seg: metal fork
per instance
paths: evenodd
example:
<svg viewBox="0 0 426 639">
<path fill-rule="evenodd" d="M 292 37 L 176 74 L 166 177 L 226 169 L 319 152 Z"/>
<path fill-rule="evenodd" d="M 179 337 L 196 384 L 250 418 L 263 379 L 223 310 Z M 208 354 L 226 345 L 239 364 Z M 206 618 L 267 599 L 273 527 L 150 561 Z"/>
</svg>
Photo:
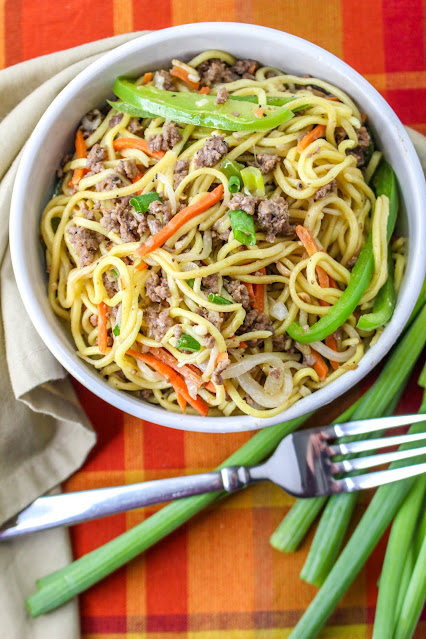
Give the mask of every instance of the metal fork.
<svg viewBox="0 0 426 639">
<path fill-rule="evenodd" d="M 425 459 L 426 446 L 381 453 L 335 461 L 336 456 L 349 456 L 403 444 L 411 445 L 426 439 L 426 415 L 406 415 L 356 421 L 299 431 L 285 437 L 271 457 L 261 464 L 253 467 L 241 466 L 228 467 L 214 472 L 152 481 L 122 486 L 76 492 L 38 498 L 32 504 L 3 526 L 0 532 L 0 541 L 40 530 L 66 525 L 71 525 L 144 506 L 204 493 L 220 491 L 233 492 L 259 481 L 266 480 L 273 482 L 295 497 L 314 497 L 361 490 L 414 476 L 426 472 L 426 464 L 419 459 Z M 332 441 L 342 437 L 363 435 L 425 421 L 425 432 L 360 440 L 347 443 Z M 416 464 L 361 474 L 359 471 L 394 462 L 400 462 L 417 456 Z"/>
</svg>

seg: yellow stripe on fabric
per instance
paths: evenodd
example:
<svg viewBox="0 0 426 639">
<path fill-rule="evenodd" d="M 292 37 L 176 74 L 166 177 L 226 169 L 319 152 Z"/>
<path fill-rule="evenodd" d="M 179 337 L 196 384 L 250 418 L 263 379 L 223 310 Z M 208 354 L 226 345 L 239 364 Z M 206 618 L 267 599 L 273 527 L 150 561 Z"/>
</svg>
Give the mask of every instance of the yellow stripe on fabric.
<svg viewBox="0 0 426 639">
<path fill-rule="evenodd" d="M 182 0 L 172 0 L 171 4 L 172 16 L 172 23 L 174 26 L 187 23 L 205 22 L 221 20 L 228 21 L 236 21 L 240 18 L 235 14 L 235 3 L 228 0 L 216 0 L 216 2 L 207 2 L 203 1 L 197 2 L 186 2 Z"/>
<path fill-rule="evenodd" d="M 133 31 L 133 4 L 132 0 L 113 0 L 113 19 L 114 35 L 117 35 Z"/>
<path fill-rule="evenodd" d="M 390 73 L 368 74 L 364 76 L 378 91 L 392 90 L 403 90 L 424 88 L 426 85 L 426 71 L 413 71 L 409 72 L 396 72 Z"/>
<path fill-rule="evenodd" d="M 343 59 L 342 23 L 341 0 L 335 0 L 295 0 L 289 0 L 277 6 L 276 2 L 266 2 L 255 0 L 253 4 L 253 22 L 260 25 L 269 26 L 301 37 L 323 47 Z M 285 69 L 285 60 L 282 65 Z M 302 71 L 308 73 L 309 69 Z"/>
<path fill-rule="evenodd" d="M 0 0 L 0 69 L 3 69 L 5 66 L 5 0 Z"/>
</svg>

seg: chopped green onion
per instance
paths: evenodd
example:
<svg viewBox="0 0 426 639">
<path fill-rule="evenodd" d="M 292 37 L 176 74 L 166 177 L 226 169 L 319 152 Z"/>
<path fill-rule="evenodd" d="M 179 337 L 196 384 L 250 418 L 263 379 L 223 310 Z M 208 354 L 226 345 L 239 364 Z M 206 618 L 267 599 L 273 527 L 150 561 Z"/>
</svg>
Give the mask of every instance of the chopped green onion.
<svg viewBox="0 0 426 639">
<path fill-rule="evenodd" d="M 187 279 L 187 283 L 192 289 L 194 286 L 195 280 L 196 279 L 192 278 L 188 280 Z"/>
<path fill-rule="evenodd" d="M 182 333 L 180 337 L 177 340 L 176 344 L 176 348 L 180 350 L 185 350 L 193 352 L 196 352 L 200 350 L 200 343 L 191 336 L 187 334 Z"/>
<path fill-rule="evenodd" d="M 236 161 L 226 158 L 222 160 L 220 165 L 221 171 L 225 174 L 228 179 L 232 176 L 237 176 L 240 180 L 241 176 L 241 170 L 244 169 L 244 165 Z"/>
<path fill-rule="evenodd" d="M 208 298 L 209 302 L 221 305 L 226 305 L 233 304 L 233 302 L 220 296 L 213 293 L 209 293 Z"/>
<path fill-rule="evenodd" d="M 62 192 L 63 178 L 61 178 L 56 182 L 54 190 L 52 195 L 52 199 L 57 196 Z M 58 219 L 56 218 L 55 218 L 53 219 Z"/>
<path fill-rule="evenodd" d="M 250 215 L 242 210 L 238 209 L 229 212 L 234 238 L 242 244 L 249 246 L 256 245 L 256 237 L 253 216 Z"/>
<path fill-rule="evenodd" d="M 114 327 L 112 333 L 113 331 L 114 336 L 116 336 L 116 337 L 120 335 L 120 326 L 117 322 Z"/>
<path fill-rule="evenodd" d="M 234 175 L 229 178 L 229 183 L 228 188 L 231 193 L 235 193 L 239 191 L 241 187 L 241 183 L 239 178 Z"/>
<path fill-rule="evenodd" d="M 154 201 L 158 201 L 162 202 L 163 201 L 156 191 L 151 191 L 151 192 L 141 195 L 133 197 L 130 201 L 130 205 L 134 208 L 136 212 L 145 213 L 147 212 L 149 207 L 150 203 Z"/>
<path fill-rule="evenodd" d="M 119 274 L 117 270 L 116 269 L 112 269 L 111 271 L 114 276 L 118 279 L 119 278 Z"/>
<path fill-rule="evenodd" d="M 250 166 L 241 170 L 241 175 L 246 192 L 256 197 L 264 197 L 265 193 L 265 187 L 262 175 L 260 171 L 257 167 Z"/>
</svg>

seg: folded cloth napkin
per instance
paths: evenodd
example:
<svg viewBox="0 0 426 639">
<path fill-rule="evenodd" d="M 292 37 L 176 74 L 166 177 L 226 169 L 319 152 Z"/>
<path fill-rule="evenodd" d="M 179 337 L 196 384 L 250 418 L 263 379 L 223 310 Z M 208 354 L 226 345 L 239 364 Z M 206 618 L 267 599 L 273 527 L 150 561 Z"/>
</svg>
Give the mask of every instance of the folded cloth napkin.
<svg viewBox="0 0 426 639">
<path fill-rule="evenodd" d="M 21 301 L 13 274 L 8 247 L 8 221 L 11 193 L 22 147 L 48 105 L 72 78 L 103 53 L 146 32 L 139 32 L 110 38 L 28 61 L 0 72 L 0 138 L 4 147 L 0 159 L 0 215 L 4 223 L 0 226 L 1 286 L 0 346 L 0 394 L 2 401 L 0 420 L 0 525 L 40 495 L 53 490 L 81 465 L 95 441 L 95 435 L 79 404 L 65 372 L 52 356 L 34 329 Z M 76 603 L 72 602 L 51 614 L 32 620 L 25 611 L 24 600 L 33 590 L 36 577 L 52 572 L 70 561 L 71 555 L 66 530 L 55 530 L 14 541 L 0 543 L 0 639 L 77 639 L 80 635 Z M 409 130 L 425 168 L 426 145 L 424 136 Z"/>
<path fill-rule="evenodd" d="M 0 395 L 2 399 L 0 419 L 0 525 L 41 495 L 53 489 L 80 466 L 97 439 L 77 399 L 66 373 L 50 353 L 33 327 L 21 301 L 13 274 L 8 246 L 8 223 L 12 188 L 22 148 L 40 118 L 51 102 L 70 80 L 103 53 L 141 34 L 131 33 L 91 43 L 19 64 L 0 72 L 0 135 L 3 150 L 0 156 L 0 262 L 1 266 L 0 365 Z M 48 616 L 33 621 L 26 612 L 24 600 L 34 589 L 35 577 L 58 569 L 72 560 L 67 531 L 59 529 L 0 544 L 0 639 L 76 639 L 80 636 L 78 610 L 75 601 Z"/>
</svg>

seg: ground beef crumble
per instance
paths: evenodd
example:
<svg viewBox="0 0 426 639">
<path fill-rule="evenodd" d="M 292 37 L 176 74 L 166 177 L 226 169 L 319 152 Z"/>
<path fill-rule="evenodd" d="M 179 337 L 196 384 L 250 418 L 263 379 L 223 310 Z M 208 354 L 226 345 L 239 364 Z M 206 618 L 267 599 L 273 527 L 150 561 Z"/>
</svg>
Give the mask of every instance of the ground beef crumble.
<svg viewBox="0 0 426 639">
<path fill-rule="evenodd" d="M 142 235 L 148 228 L 148 226 L 145 214 L 136 213 L 133 208 L 128 205 L 118 202 L 110 208 L 101 209 L 102 217 L 100 221 L 101 226 L 120 235 L 121 239 L 125 242 L 132 242 L 139 241 Z"/>
<path fill-rule="evenodd" d="M 224 286 L 227 291 L 231 296 L 236 303 L 240 303 L 246 311 L 250 311 L 252 307 L 250 297 L 246 286 L 238 280 L 230 280 L 226 277 L 223 282 Z"/>
<path fill-rule="evenodd" d="M 223 379 L 221 375 L 221 374 L 231 363 L 231 359 L 227 358 L 218 363 L 211 377 L 212 381 L 217 385 L 222 385 L 223 383 Z"/>
<path fill-rule="evenodd" d="M 155 72 L 154 77 L 154 86 L 160 89 L 171 91 L 175 91 L 176 89 L 172 82 L 172 77 L 169 71 L 164 70 L 160 70 Z"/>
<path fill-rule="evenodd" d="M 96 143 L 90 150 L 87 156 L 87 167 L 90 171 L 90 175 L 98 173 L 104 170 L 104 165 L 103 161 L 107 158 L 107 148 L 103 147 Z"/>
<path fill-rule="evenodd" d="M 151 301 L 160 303 L 166 300 L 170 296 L 170 292 L 166 277 L 160 277 L 154 272 L 146 281 L 146 292 L 147 296 L 151 299 Z"/>
<path fill-rule="evenodd" d="M 154 341 L 160 342 L 170 327 L 173 326 L 173 320 L 169 314 L 169 310 L 161 307 L 153 306 L 148 306 L 146 310 L 148 327 L 149 331 L 149 336 L 156 340 Z"/>
<path fill-rule="evenodd" d="M 144 128 L 143 126 L 137 117 L 132 117 L 134 118 L 131 118 L 128 125 L 127 126 L 128 131 L 136 135 L 140 135 L 143 132 Z"/>
<path fill-rule="evenodd" d="M 337 182 L 334 178 L 331 182 L 319 188 L 314 195 L 315 199 L 321 199 L 325 197 L 330 193 L 337 187 Z"/>
<path fill-rule="evenodd" d="M 103 239 L 102 235 L 84 227 L 72 225 L 68 228 L 67 232 L 69 237 L 69 240 L 73 246 L 78 258 L 79 267 L 85 267 L 93 262 L 94 256 L 99 247 L 100 243 Z"/>
<path fill-rule="evenodd" d="M 259 198 L 254 197 L 245 195 L 241 193 L 236 193 L 231 199 L 228 204 L 228 208 L 231 210 L 235 210 L 240 209 L 244 211 L 250 215 L 254 215 L 256 211 L 257 206 L 259 202 Z"/>
<path fill-rule="evenodd" d="M 275 169 L 279 159 L 278 155 L 266 153 L 261 153 L 256 156 L 256 161 L 251 164 L 258 168 L 262 174 L 266 174 Z"/>
<path fill-rule="evenodd" d="M 189 162 L 188 160 L 182 160 L 178 159 L 175 166 L 174 173 L 174 188 L 176 189 L 181 182 L 188 174 Z"/>
<path fill-rule="evenodd" d="M 197 168 L 208 167 L 213 167 L 222 157 L 228 153 L 229 149 L 228 143 L 224 140 L 224 136 L 216 136 L 207 139 L 205 143 L 197 153 L 195 161 Z"/>
<path fill-rule="evenodd" d="M 229 96 L 229 94 L 226 88 L 227 87 L 221 86 L 223 87 L 219 87 L 214 103 L 216 105 L 223 104 L 228 100 Z"/>
<path fill-rule="evenodd" d="M 172 149 L 182 138 L 180 131 L 177 125 L 173 122 L 169 122 L 164 124 L 162 129 L 162 133 L 154 136 L 151 136 L 148 140 L 148 144 L 151 151 L 157 152 L 162 151 L 166 152 Z"/>
<path fill-rule="evenodd" d="M 215 273 L 203 278 L 202 279 L 202 284 L 206 294 L 212 293 L 217 294 L 219 293 L 218 279 L 218 275 Z"/>
<path fill-rule="evenodd" d="M 274 331 L 272 323 L 269 317 L 264 313 L 259 313 L 256 309 L 252 309 L 247 312 L 243 323 L 237 331 L 237 334 L 241 334 L 249 332 L 258 331 L 270 331 L 272 334 Z M 258 340 L 252 340 L 253 342 Z"/>
<path fill-rule="evenodd" d="M 280 197 L 272 199 L 264 199 L 260 201 L 257 210 L 256 221 L 260 229 L 266 231 L 266 241 L 273 242 L 277 235 L 290 238 L 295 237 L 295 232 L 294 228 L 289 222 L 289 215 L 288 204 L 284 198 Z"/>
</svg>

